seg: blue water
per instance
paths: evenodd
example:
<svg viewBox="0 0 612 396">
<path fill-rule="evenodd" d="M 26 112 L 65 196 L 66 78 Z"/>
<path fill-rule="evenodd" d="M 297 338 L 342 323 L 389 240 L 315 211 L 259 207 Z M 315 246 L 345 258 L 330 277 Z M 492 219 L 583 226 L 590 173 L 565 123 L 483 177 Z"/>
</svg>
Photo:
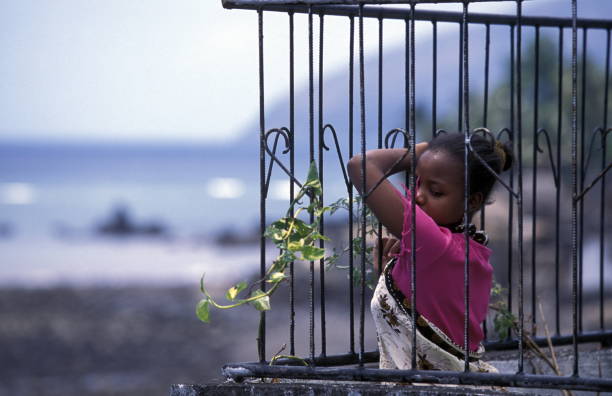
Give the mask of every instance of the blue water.
<svg viewBox="0 0 612 396">
<path fill-rule="evenodd" d="M 126 207 L 134 221 L 163 223 L 174 235 L 209 234 L 228 229 L 240 231 L 257 227 L 259 220 L 259 164 L 258 147 L 221 146 L 217 147 L 195 146 L 80 145 L 0 144 L 0 223 L 10 224 L 16 234 L 39 236 L 62 229 L 88 232 L 109 216 L 113 209 L 119 205 Z M 272 177 L 267 210 L 269 217 L 278 216 L 286 210 L 286 201 L 280 199 L 279 186 L 287 180 L 277 167 Z M 230 179 L 238 190 L 234 196 L 218 196 L 219 190 L 213 182 L 219 178 Z M 343 186 L 338 177 L 326 179 L 330 196 L 336 199 L 343 194 Z M 25 187 L 29 194 L 25 202 L 11 202 L 10 195 L 16 183 Z"/>
<path fill-rule="evenodd" d="M 234 147 L 118 145 L 5 144 L 0 145 L 0 285 L 47 286 L 58 284 L 174 283 L 179 282 L 197 283 L 203 272 L 224 284 L 232 277 L 245 277 L 240 273 L 259 269 L 259 248 L 257 243 L 223 246 L 216 244 L 217 236 L 230 230 L 240 239 L 249 236 L 257 242 L 260 210 L 260 187 L 258 146 Z M 120 206 L 125 208 L 134 225 L 161 224 L 165 231 L 164 237 L 134 235 L 123 237 L 101 235 L 95 231 Z M 287 178 L 276 168 L 271 179 L 266 209 L 268 223 L 282 215 L 288 207 L 286 192 Z M 335 200 L 347 193 L 340 173 L 326 179 L 329 200 Z M 306 164 L 303 160 L 297 176 L 306 173 Z"/>
<path fill-rule="evenodd" d="M 39 236 L 61 228 L 86 232 L 110 215 L 111 211 L 118 205 L 126 206 L 134 222 L 156 221 L 165 224 L 172 233 L 180 235 L 202 232 L 208 233 L 225 228 L 240 229 L 256 223 L 259 211 L 258 202 L 259 181 L 257 169 L 258 159 L 256 155 L 237 154 L 232 148 L 182 147 L 58 145 L 5 145 L 0 147 L 0 188 L 4 195 L 0 195 L 0 222 L 10 224 L 16 234 Z M 237 180 L 244 189 L 239 197 L 224 199 L 211 196 L 209 183 L 215 178 L 231 178 Z M 11 202 L 10 195 L 16 184 L 24 185 L 29 193 L 26 202 Z"/>
</svg>

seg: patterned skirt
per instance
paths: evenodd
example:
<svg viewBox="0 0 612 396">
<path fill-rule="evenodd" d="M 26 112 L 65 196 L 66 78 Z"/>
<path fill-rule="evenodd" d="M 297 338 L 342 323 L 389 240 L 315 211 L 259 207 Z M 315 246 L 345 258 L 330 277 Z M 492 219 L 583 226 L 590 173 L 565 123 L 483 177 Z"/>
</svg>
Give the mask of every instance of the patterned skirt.
<svg viewBox="0 0 612 396">
<path fill-rule="evenodd" d="M 380 359 L 379 365 L 381 369 L 412 369 L 413 319 L 409 301 L 393 283 L 391 271 L 397 259 L 393 259 L 389 262 L 380 278 L 371 303 L 371 310 L 377 330 Z M 417 314 L 416 325 L 417 343 L 416 341 L 417 369 L 424 370 L 464 371 L 465 350 L 452 342 L 448 336 L 424 317 Z M 469 354 L 470 365 L 470 371 L 498 373 L 496 368 L 480 359 L 484 352 L 484 348 L 481 344 L 478 350 Z"/>
</svg>

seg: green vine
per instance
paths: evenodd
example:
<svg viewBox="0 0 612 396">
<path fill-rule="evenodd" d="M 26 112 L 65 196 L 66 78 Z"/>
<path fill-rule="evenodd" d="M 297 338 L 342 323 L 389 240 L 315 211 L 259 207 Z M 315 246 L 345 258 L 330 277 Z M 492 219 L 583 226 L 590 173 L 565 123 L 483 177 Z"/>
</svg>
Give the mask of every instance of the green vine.
<svg viewBox="0 0 612 396">
<path fill-rule="evenodd" d="M 357 260 L 361 260 L 362 248 L 362 219 L 363 213 L 365 210 L 366 222 L 366 230 L 365 235 L 366 241 L 377 240 L 379 236 L 378 229 L 378 221 L 373 212 L 367 206 L 363 205 L 362 198 L 359 196 L 352 199 L 353 204 L 356 205 L 356 209 L 353 213 L 353 221 L 357 228 L 351 243 L 339 251 L 334 247 L 333 254 L 325 258 L 327 271 L 333 267 L 342 270 L 350 270 L 350 267 L 346 265 L 339 265 L 340 259 L 349 254 L 352 246 L 353 258 Z M 366 245 L 365 252 L 365 258 L 366 270 L 365 272 L 366 284 L 372 291 L 376 286 L 378 274 L 374 272 L 374 245 Z M 348 212 L 351 205 L 349 198 L 341 198 L 330 205 L 330 215 L 334 214 L 339 210 L 345 210 Z M 359 285 L 361 281 L 362 275 L 361 266 L 357 265 L 353 267 L 353 281 L 355 285 Z"/>
<path fill-rule="evenodd" d="M 204 283 L 204 275 L 200 281 L 200 289 L 205 297 L 198 302 L 196 308 L 196 315 L 202 321 L 208 323 L 210 319 L 210 306 L 220 309 L 230 309 L 246 304 L 250 304 L 260 311 L 265 311 L 271 308 L 269 298 L 287 277 L 285 270 L 290 263 L 296 261 L 315 261 L 325 258 L 325 249 L 315 246 L 317 241 L 330 239 L 319 233 L 319 225 L 324 214 L 333 208 L 323 206 L 320 199 L 322 195 L 322 187 L 314 160 L 310 166 L 307 179 L 290 205 L 285 216 L 271 224 L 265 231 L 264 236 L 272 241 L 279 250 L 279 256 L 275 259 L 267 270 L 263 278 L 250 284 L 243 281 L 231 287 L 224 295 L 230 304 L 221 304 L 214 300 L 207 290 Z M 311 215 L 313 221 L 309 224 L 298 218 L 304 211 Z M 272 286 L 266 291 L 260 286 L 266 282 Z M 302 202 L 308 196 L 310 203 L 305 206 Z"/>
<path fill-rule="evenodd" d="M 289 264 L 296 261 L 312 261 L 323 260 L 326 271 L 331 269 L 350 270 L 348 265 L 339 265 L 340 259 L 350 253 L 352 245 L 353 259 L 360 260 L 362 253 L 362 217 L 365 210 L 366 222 L 365 242 L 379 238 L 378 222 L 374 214 L 363 202 L 361 197 L 350 198 L 342 198 L 326 207 L 322 203 L 322 186 L 318 176 L 317 168 L 313 160 L 310 166 L 307 179 L 288 208 L 284 217 L 272 223 L 265 231 L 264 236 L 273 242 L 279 250 L 279 254 L 267 270 L 263 278 L 249 284 L 245 281 L 239 282 L 227 290 L 225 294 L 226 304 L 221 304 L 214 299 L 205 286 L 203 275 L 200 280 L 200 289 L 204 297 L 196 305 L 196 315 L 201 321 L 209 323 L 211 306 L 220 309 L 231 309 L 248 303 L 260 311 L 265 311 L 271 308 L 270 297 L 287 277 L 285 271 Z M 326 255 L 325 249 L 316 246 L 318 240 L 331 240 L 319 232 L 321 220 L 326 212 L 332 215 L 341 210 L 349 211 L 351 205 L 356 205 L 356 209 L 353 213 L 353 219 L 356 226 L 356 235 L 348 245 L 340 249 L 334 248 L 332 254 Z M 374 247 L 371 243 L 365 249 L 366 271 L 363 275 L 360 266 L 353 266 L 353 283 L 359 285 L 364 275 L 367 287 L 373 290 L 377 282 L 377 275 L 374 270 Z M 308 223 L 297 217 L 306 212 L 311 216 L 312 222 Z M 266 292 L 260 286 L 264 283 L 272 285 Z M 301 202 L 306 198 L 310 199 L 308 206 Z"/>
<path fill-rule="evenodd" d="M 491 302 L 488 306 L 495 312 L 493 320 L 494 329 L 500 340 L 508 339 L 518 320 L 514 314 L 508 310 L 508 306 L 506 302 L 506 296 L 505 298 L 506 290 L 500 284 L 494 281 L 491 291 Z"/>
</svg>

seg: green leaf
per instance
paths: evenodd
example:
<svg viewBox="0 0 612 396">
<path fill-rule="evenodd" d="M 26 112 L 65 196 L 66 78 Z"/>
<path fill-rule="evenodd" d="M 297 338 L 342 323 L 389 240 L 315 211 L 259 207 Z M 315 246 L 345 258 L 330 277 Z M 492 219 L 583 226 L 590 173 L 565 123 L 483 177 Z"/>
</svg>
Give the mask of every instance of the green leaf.
<svg viewBox="0 0 612 396">
<path fill-rule="evenodd" d="M 329 270 L 338 260 L 340 256 L 336 253 L 335 253 L 330 256 L 327 256 L 324 260 L 324 261 L 326 265 L 326 269 Z M 340 268 L 338 265 L 337 268 Z"/>
<path fill-rule="evenodd" d="M 277 261 L 282 263 L 283 264 L 288 264 L 292 262 L 297 260 L 297 258 L 294 252 L 296 251 L 286 250 L 284 250 L 281 254 L 276 260 Z"/>
<path fill-rule="evenodd" d="M 499 335 L 500 339 L 505 339 L 509 335 L 512 328 L 517 318 L 510 312 L 503 309 L 495 315 L 494 320 L 494 328 L 497 334 Z"/>
<path fill-rule="evenodd" d="M 307 224 L 303 220 L 297 219 L 292 219 L 293 223 L 292 232 L 289 238 L 292 241 L 296 241 L 300 239 L 304 238 L 309 235 L 312 231 L 312 226 Z"/>
<path fill-rule="evenodd" d="M 231 301 L 235 300 L 235 299 L 239 293 L 247 287 L 247 283 L 243 281 L 239 283 L 231 288 L 226 292 L 226 298 Z"/>
<path fill-rule="evenodd" d="M 321 240 L 329 241 L 332 240 L 328 237 L 324 235 L 317 232 L 314 232 L 310 237 L 314 240 L 320 239 Z"/>
<path fill-rule="evenodd" d="M 209 323 L 210 321 L 209 310 L 210 306 L 210 302 L 208 298 L 199 301 L 196 307 L 196 314 L 199 319 L 203 322 L 205 323 Z"/>
<path fill-rule="evenodd" d="M 271 273 L 277 272 L 281 272 L 285 269 L 284 268 L 288 262 L 285 257 L 286 256 L 282 255 L 276 258 L 272 264 L 269 269 L 268 272 L 273 272 Z"/>
<path fill-rule="evenodd" d="M 312 182 L 319 181 L 318 176 L 318 171 L 316 166 L 316 162 L 314 160 L 312 161 L 311 161 L 307 178 L 306 184 L 308 184 Z"/>
<path fill-rule="evenodd" d="M 255 290 L 250 297 L 254 297 L 261 296 L 255 300 L 250 302 L 257 310 L 262 311 L 270 310 L 271 306 L 270 305 L 269 296 L 265 295 L 264 291 L 259 290 Z"/>
<path fill-rule="evenodd" d="M 305 239 L 303 238 L 302 238 L 297 241 L 293 242 L 290 241 L 287 246 L 288 249 L 292 251 L 298 251 L 302 249 L 304 247 L 305 243 Z"/>
<path fill-rule="evenodd" d="M 286 238 L 286 234 L 289 227 L 288 219 L 283 218 L 269 225 L 264 232 L 264 236 L 274 241 L 281 241 Z"/>
<path fill-rule="evenodd" d="M 330 215 L 332 215 L 337 211 L 340 209 L 348 209 L 348 202 L 349 202 L 347 198 L 340 198 L 340 199 L 330 205 L 331 211 L 330 210 Z"/>
<path fill-rule="evenodd" d="M 309 261 L 314 261 L 319 260 L 323 258 L 325 254 L 325 249 L 313 246 L 305 246 L 302 250 L 302 252 L 304 260 Z"/>
<path fill-rule="evenodd" d="M 288 277 L 282 272 L 275 272 L 270 275 L 268 282 L 273 283 L 279 282 Z"/>
<path fill-rule="evenodd" d="M 315 209 L 315 216 L 320 217 L 323 215 L 325 214 L 323 213 L 329 212 L 333 209 L 332 208 L 328 206 L 326 206 L 324 207 Z"/>
<path fill-rule="evenodd" d="M 318 172 L 315 161 L 313 160 L 310 165 L 307 181 L 302 188 L 305 189 L 310 190 L 312 195 L 317 196 L 321 196 L 322 189 L 320 181 L 318 177 Z"/>
</svg>

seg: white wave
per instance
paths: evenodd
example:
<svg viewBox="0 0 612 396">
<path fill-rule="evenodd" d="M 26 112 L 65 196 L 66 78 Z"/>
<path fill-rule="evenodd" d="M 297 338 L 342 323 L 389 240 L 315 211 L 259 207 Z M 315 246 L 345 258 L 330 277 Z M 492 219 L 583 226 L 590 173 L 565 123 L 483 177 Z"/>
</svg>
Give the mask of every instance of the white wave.
<svg viewBox="0 0 612 396">
<path fill-rule="evenodd" d="M 28 183 L 16 182 L 11 183 L 6 183 L 0 184 L 0 203 L 8 205 L 28 205 L 33 204 L 36 200 L 36 192 L 34 186 Z"/>
<path fill-rule="evenodd" d="M 273 180 L 270 187 L 269 198 L 277 200 L 288 200 L 290 196 L 290 182 L 287 180 Z"/>
<path fill-rule="evenodd" d="M 207 184 L 206 188 L 207 192 L 211 197 L 219 199 L 234 199 L 242 197 L 245 194 L 246 190 L 245 184 L 240 179 L 232 178 L 212 178 Z"/>
</svg>

